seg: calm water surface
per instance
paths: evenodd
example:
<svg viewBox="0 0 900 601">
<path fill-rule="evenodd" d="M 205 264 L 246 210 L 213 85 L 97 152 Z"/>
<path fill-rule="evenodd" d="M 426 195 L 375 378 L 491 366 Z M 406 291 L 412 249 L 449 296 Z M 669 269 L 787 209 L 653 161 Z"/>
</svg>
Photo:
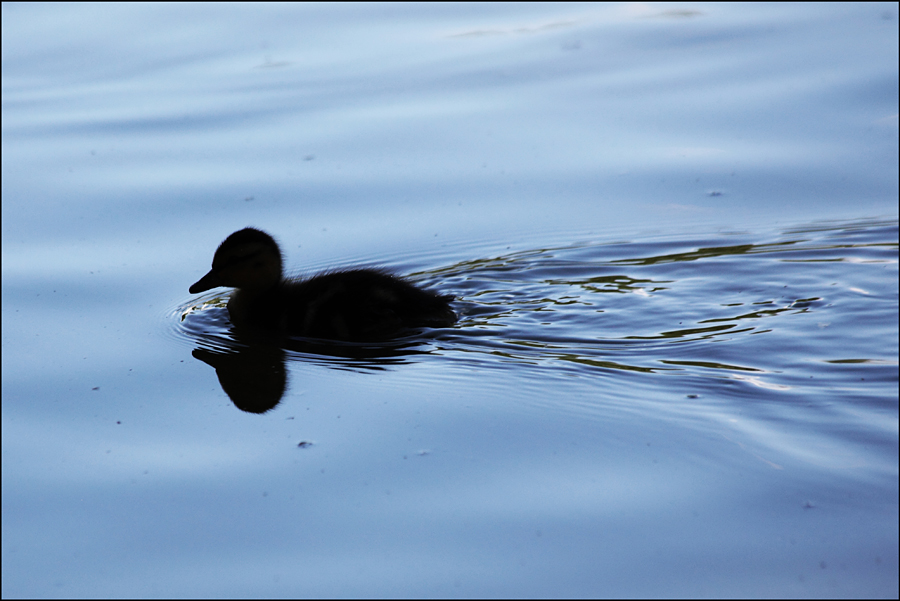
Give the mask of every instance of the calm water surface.
<svg viewBox="0 0 900 601">
<path fill-rule="evenodd" d="M 896 5 L 539 5 L 499 6 L 3 5 L 2 340 L 2 588 L 4 597 L 664 596 L 893 597 L 898 596 L 898 42 Z M 232 331 L 224 307 L 227 290 L 188 295 L 224 236 L 252 224 L 280 240 L 292 276 L 352 265 L 383 266 L 455 297 L 460 323 L 372 348 L 247 337 Z"/>
</svg>

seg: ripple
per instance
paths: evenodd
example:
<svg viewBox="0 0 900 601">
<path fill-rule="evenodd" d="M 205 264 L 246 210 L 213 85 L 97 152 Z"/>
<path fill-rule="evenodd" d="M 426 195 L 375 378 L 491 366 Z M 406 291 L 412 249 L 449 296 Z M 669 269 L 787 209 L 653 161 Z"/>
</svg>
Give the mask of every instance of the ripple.
<svg viewBox="0 0 900 601">
<path fill-rule="evenodd" d="M 821 376 L 822 367 L 848 360 L 869 368 L 895 364 L 897 350 L 881 332 L 896 332 L 897 222 L 871 220 L 863 222 L 816 224 L 775 232 L 685 236 L 620 242 L 590 241 L 505 252 L 436 267 L 413 274 L 415 281 L 458 296 L 454 305 L 461 318 L 454 328 L 431 330 L 380 349 L 390 351 L 379 366 L 440 358 L 453 364 L 481 369 L 517 369 L 521 377 L 547 377 L 548 373 L 593 377 L 618 372 L 725 379 L 761 389 L 790 390 L 798 378 Z M 220 293 L 193 298 L 173 311 L 175 335 L 209 350 L 227 350 L 237 344 L 224 307 L 228 296 Z M 290 361 L 312 361 L 339 368 L 372 366 L 372 356 L 331 358 L 334 348 L 299 348 L 285 343 Z M 848 339 L 863 342 L 849 353 Z M 852 317 L 867 314 L 865 322 Z"/>
</svg>

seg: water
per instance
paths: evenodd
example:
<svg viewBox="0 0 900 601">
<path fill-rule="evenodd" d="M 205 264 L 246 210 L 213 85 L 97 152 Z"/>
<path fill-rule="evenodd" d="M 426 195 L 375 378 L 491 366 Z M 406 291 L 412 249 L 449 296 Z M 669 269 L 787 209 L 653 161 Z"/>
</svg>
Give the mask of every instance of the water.
<svg viewBox="0 0 900 601">
<path fill-rule="evenodd" d="M 898 596 L 897 16 L 896 5 L 781 6 L 182 6 L 3 6 L 3 596 Z M 351 349 L 244 339 L 229 330 L 222 289 L 192 297 L 186 288 L 208 270 L 214 248 L 228 233 L 251 224 L 278 237 L 293 275 L 350 265 L 381 265 L 455 297 L 460 323 L 377 348 Z"/>
</svg>

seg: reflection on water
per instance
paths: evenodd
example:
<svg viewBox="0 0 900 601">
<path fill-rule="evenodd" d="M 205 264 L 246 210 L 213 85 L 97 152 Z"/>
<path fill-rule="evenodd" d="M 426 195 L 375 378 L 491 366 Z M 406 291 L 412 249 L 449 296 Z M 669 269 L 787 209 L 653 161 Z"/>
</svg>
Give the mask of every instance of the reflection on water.
<svg viewBox="0 0 900 601">
<path fill-rule="evenodd" d="M 214 368 L 222 388 L 238 408 L 249 413 L 264 413 L 277 405 L 286 389 L 287 381 L 283 351 L 277 347 L 269 345 L 252 345 L 231 353 L 210 351 L 202 348 L 194 349 L 192 356 Z"/>
<path fill-rule="evenodd" d="M 391 341 L 375 343 L 333 341 L 286 336 L 243 328 L 235 328 L 229 322 L 226 308 L 227 296 L 217 295 L 179 309 L 181 333 L 193 339 L 197 346 L 191 353 L 194 358 L 214 368 L 222 389 L 239 409 L 251 413 L 264 413 L 277 406 L 288 386 L 286 361 L 306 361 L 323 364 L 333 368 L 367 372 L 373 372 L 410 361 L 416 355 L 429 352 L 419 348 L 426 340 L 422 333 L 434 330 L 424 329 Z"/>
<path fill-rule="evenodd" d="M 838 361 L 871 367 L 889 359 L 878 345 L 847 346 L 847 341 L 858 337 L 860 327 L 870 328 L 873 336 L 891 326 L 891 292 L 871 287 L 891 285 L 882 272 L 885 267 L 896 269 L 897 225 L 893 221 L 819 225 L 786 231 L 772 239 L 755 239 L 750 234 L 724 234 L 711 238 L 612 243 L 590 242 L 520 251 L 465 261 L 413 275 L 428 287 L 458 296 L 454 306 L 461 319 L 455 327 L 427 332 L 381 345 L 338 344 L 325 341 L 240 337 L 229 327 L 223 296 L 205 297 L 180 309 L 179 331 L 197 342 L 194 356 L 216 368 L 222 386 L 240 409 L 257 412 L 272 408 L 285 389 L 285 361 L 314 362 L 340 369 L 375 371 L 439 355 L 447 362 L 479 368 L 507 369 L 512 361 L 524 375 L 532 368 L 545 375 L 545 366 L 583 377 L 614 371 L 721 378 L 782 390 Z M 852 315 L 869 315 L 865 326 Z"/>
</svg>

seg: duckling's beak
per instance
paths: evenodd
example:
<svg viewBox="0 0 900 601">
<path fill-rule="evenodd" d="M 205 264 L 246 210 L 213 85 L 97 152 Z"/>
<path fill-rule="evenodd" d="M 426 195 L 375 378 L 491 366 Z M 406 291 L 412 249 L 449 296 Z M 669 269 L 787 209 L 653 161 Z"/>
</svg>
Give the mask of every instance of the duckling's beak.
<svg viewBox="0 0 900 601">
<path fill-rule="evenodd" d="M 214 268 L 188 289 L 191 294 L 195 294 L 223 285 L 220 281 L 219 275 Z"/>
</svg>

